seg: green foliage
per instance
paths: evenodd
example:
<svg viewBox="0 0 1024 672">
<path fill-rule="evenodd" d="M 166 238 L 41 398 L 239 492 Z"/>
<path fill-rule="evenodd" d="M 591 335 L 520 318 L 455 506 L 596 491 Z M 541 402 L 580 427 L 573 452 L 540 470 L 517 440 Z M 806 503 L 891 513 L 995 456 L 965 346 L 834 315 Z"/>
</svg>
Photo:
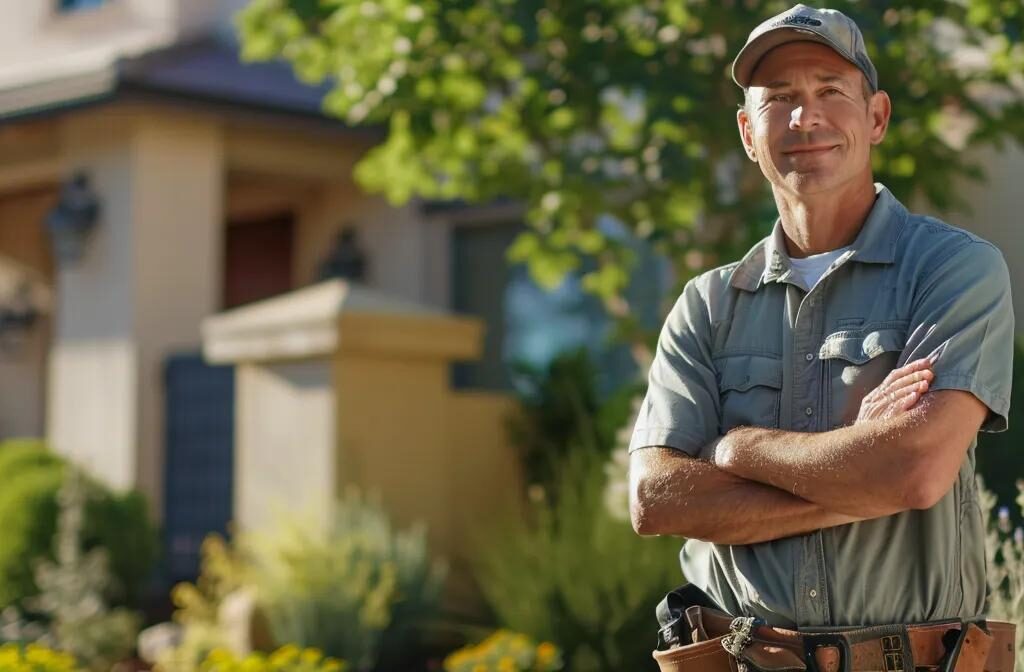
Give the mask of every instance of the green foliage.
<svg viewBox="0 0 1024 672">
<path fill-rule="evenodd" d="M 524 635 L 503 630 L 498 630 L 478 644 L 465 647 L 449 655 L 444 661 L 444 672 L 554 672 L 562 667 L 561 655 L 556 646 L 549 642 L 535 643 Z"/>
<path fill-rule="evenodd" d="M 542 486 L 550 491 L 560 464 L 571 451 L 583 449 L 607 455 L 613 445 L 618 428 L 628 419 L 629 404 L 635 391 L 630 385 L 604 399 L 598 394 L 597 371 L 585 348 L 561 353 L 545 368 L 540 370 L 521 365 L 517 367 L 516 376 L 527 391 L 522 395 L 517 413 L 509 419 L 509 436 L 521 453 L 528 483 Z"/>
<path fill-rule="evenodd" d="M 322 652 L 313 648 L 301 649 L 294 645 L 286 645 L 268 655 L 254 653 L 241 658 L 226 650 L 220 649 L 211 652 L 202 663 L 200 667 L 201 672 L 343 672 L 348 668 L 342 661 L 324 656 Z"/>
<path fill-rule="evenodd" d="M 37 593 L 33 572 L 34 560 L 51 555 L 57 515 L 56 496 L 63 478 L 62 468 L 34 469 L 21 475 L 0 491 L 0 527 L 3 531 L 4 543 L 0 544 L 0 605 L 7 606 L 19 603 L 28 597 Z"/>
<path fill-rule="evenodd" d="M 1003 620 L 1016 623 L 1016 661 L 1015 668 L 1020 669 L 1024 662 L 1024 531 L 1019 527 L 1011 532 L 1010 517 L 1007 507 L 1000 507 L 995 516 L 997 497 L 985 488 L 981 478 L 978 478 L 979 497 L 982 513 L 989 522 L 989 527 L 985 541 L 989 602 L 987 611 L 988 617 L 994 620 Z M 1017 499 L 1018 515 L 1024 511 L 1024 484 L 1020 484 Z"/>
<path fill-rule="evenodd" d="M 999 500 L 1005 502 L 1012 501 L 1018 494 L 1017 481 L 1024 473 L 1024 461 L 1019 447 L 1024 444 L 1024 339 L 1018 339 L 1013 365 L 1013 380 L 1008 431 L 996 434 L 986 433 L 979 434 L 976 453 L 977 473 L 981 475 Z M 1011 517 L 1019 524 L 1024 522 L 1020 511 L 1011 511 Z"/>
<path fill-rule="evenodd" d="M 597 215 L 611 213 L 675 264 L 679 283 L 745 248 L 772 207 L 760 172 L 742 155 L 733 113 L 742 96 L 727 74 L 732 59 L 755 24 L 793 4 L 787 0 L 705 3 L 674 0 L 568 2 L 563 0 L 253 0 L 237 19 L 245 60 L 286 59 L 304 81 L 333 83 L 323 107 L 351 125 L 386 125 L 386 139 L 359 162 L 355 173 L 360 184 L 398 204 L 415 197 L 483 202 L 502 195 L 525 201 L 531 228 L 511 250 L 512 261 L 525 261 L 539 282 L 550 287 L 588 258 L 597 262 L 583 280 L 618 317 L 623 315 L 622 293 L 628 279 L 629 249 L 595 228 Z M 1024 104 L 1018 78 L 1024 67 L 1024 10 L 1019 2 L 1000 0 L 921 0 L 905 7 L 879 1 L 835 0 L 827 4 L 856 18 L 864 32 L 883 87 L 895 95 L 894 113 L 886 141 L 874 152 L 874 172 L 904 201 L 920 195 L 941 209 L 957 205 L 954 178 L 982 175 L 963 148 L 1024 138 Z M 959 57 L 970 49 L 982 59 Z"/>
<path fill-rule="evenodd" d="M 355 670 L 400 669 L 403 655 L 409 655 L 416 646 L 419 626 L 436 611 L 445 567 L 429 558 L 424 527 L 418 525 L 407 530 L 395 530 L 380 504 L 351 490 L 336 507 L 333 519 L 325 528 L 297 521 L 283 523 L 268 533 L 250 536 L 244 542 L 253 580 L 274 641 L 314 647 L 351 663 Z"/>
<path fill-rule="evenodd" d="M 140 620 L 137 614 L 125 608 L 109 609 L 104 596 L 113 581 L 106 549 L 99 546 L 83 553 L 83 535 L 87 502 L 97 491 L 77 468 L 68 468 L 58 493 L 59 514 L 54 542 L 55 560 L 40 560 L 35 566 L 35 579 L 41 593 L 26 602 L 34 614 L 42 618 L 49 631 L 42 640 L 72 654 L 88 668 L 97 672 L 105 672 L 133 651 Z"/>
<path fill-rule="evenodd" d="M 45 446 L 41 441 L 30 439 L 14 439 L 0 443 L 0 474 L 9 482 L 17 479 L 22 473 L 39 468 L 52 468 L 63 463 L 61 458 L 47 450 Z"/>
<path fill-rule="evenodd" d="M 0 645 L 0 672 L 78 672 L 79 668 L 73 656 L 63 652 L 55 651 L 46 647 L 32 644 L 25 646 L 12 643 Z"/>
<path fill-rule="evenodd" d="M 200 552 L 200 574 L 195 584 L 185 582 L 177 585 L 172 589 L 171 599 L 176 609 L 173 615 L 174 621 L 186 627 L 204 624 L 216 624 L 220 605 L 228 595 L 245 585 L 245 567 L 243 559 L 219 535 L 211 534 L 203 542 Z"/>
<path fill-rule="evenodd" d="M 641 538 L 624 522 L 612 516 L 603 504 L 606 456 L 582 450 L 570 453 L 559 471 L 556 488 L 559 495 L 555 503 L 536 503 L 529 520 L 510 520 L 494 526 L 494 534 L 482 542 L 477 570 L 478 583 L 502 626 L 540 640 L 554 641 L 564 650 L 568 670 L 607 671 L 650 669 L 653 635 L 656 625 L 653 609 L 668 588 L 681 582 L 677 557 L 679 540 L 671 538 Z"/>
<path fill-rule="evenodd" d="M 242 588 L 254 588 L 260 617 L 265 620 L 272 641 L 311 647 L 349 662 L 355 670 L 402 669 L 405 657 L 415 654 L 420 626 L 436 612 L 445 570 L 442 564 L 429 558 L 424 527 L 416 526 L 406 530 L 395 530 L 379 503 L 351 491 L 336 506 L 332 520 L 325 525 L 296 519 L 284 520 L 264 532 L 239 534 L 230 546 L 213 536 L 204 543 L 201 575 L 196 584 L 182 584 L 174 588 L 175 620 L 185 626 L 185 641 L 181 647 L 160 664 L 163 670 L 195 670 L 195 663 L 211 649 L 225 645 L 224 637 L 219 633 L 218 608 L 226 596 Z"/>
<path fill-rule="evenodd" d="M 8 484 L 0 492 L 0 529 L 4 530 L 4 543 L 0 545 L 0 607 L 16 604 L 37 593 L 33 567 L 36 559 L 53 557 L 52 541 L 57 521 L 57 495 L 66 470 L 65 460 L 46 450 L 41 443 L 20 441 L 0 444 L 0 472 Z M 96 491 L 87 506 L 82 538 L 85 549 L 104 546 L 110 554 L 110 564 L 116 580 L 109 587 L 108 598 L 118 604 L 133 604 L 137 602 L 144 582 L 155 563 L 158 550 L 155 530 L 149 520 L 144 499 L 139 493 L 118 494 L 110 492 L 98 484 L 90 483 L 89 487 Z"/>
</svg>

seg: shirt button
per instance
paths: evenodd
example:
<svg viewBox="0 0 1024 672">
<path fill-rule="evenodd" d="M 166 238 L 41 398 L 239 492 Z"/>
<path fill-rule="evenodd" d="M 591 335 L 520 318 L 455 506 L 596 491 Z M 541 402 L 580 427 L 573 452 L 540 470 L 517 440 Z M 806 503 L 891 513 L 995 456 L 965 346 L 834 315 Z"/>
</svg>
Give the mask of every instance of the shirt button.
<svg viewBox="0 0 1024 672">
<path fill-rule="evenodd" d="M 805 413 L 808 417 L 809 416 L 813 415 L 814 410 L 810 407 L 806 407 L 808 408 L 805 408 Z"/>
<path fill-rule="evenodd" d="M 805 360 L 809 362 L 813 361 L 814 357 L 814 353 L 807 353 L 805 356 Z"/>
<path fill-rule="evenodd" d="M 812 598 L 816 598 L 817 597 L 817 593 L 816 589 L 811 589 L 809 592 L 809 596 Z"/>
</svg>

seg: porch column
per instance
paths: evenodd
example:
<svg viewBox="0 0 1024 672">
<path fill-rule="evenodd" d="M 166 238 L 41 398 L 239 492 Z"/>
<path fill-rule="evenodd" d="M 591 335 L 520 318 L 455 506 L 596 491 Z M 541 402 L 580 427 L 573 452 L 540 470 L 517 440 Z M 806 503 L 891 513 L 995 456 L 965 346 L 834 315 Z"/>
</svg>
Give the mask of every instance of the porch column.
<svg viewBox="0 0 1024 672">
<path fill-rule="evenodd" d="M 200 346 L 199 323 L 217 309 L 219 302 L 223 175 L 222 131 L 214 121 L 192 116 L 178 116 L 157 111 L 115 107 L 70 118 L 63 127 L 62 141 L 66 170 L 85 170 L 101 203 L 99 222 L 78 264 L 57 268 L 54 336 L 48 382 L 48 438 L 57 451 L 69 455 L 116 489 L 136 487 L 149 495 L 154 514 L 161 517 L 164 427 L 163 408 L 163 362 L 168 353 Z"/>
</svg>

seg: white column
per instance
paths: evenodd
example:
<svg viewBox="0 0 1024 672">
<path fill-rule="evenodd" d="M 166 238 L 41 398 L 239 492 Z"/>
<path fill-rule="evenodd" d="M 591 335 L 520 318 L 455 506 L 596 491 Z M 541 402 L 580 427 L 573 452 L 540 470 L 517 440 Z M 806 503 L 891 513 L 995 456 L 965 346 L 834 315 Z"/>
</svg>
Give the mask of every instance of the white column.
<svg viewBox="0 0 1024 672">
<path fill-rule="evenodd" d="M 86 169 L 103 206 L 99 223 L 79 264 L 58 270 L 54 338 L 49 377 L 48 437 L 57 450 L 72 456 L 115 488 L 137 487 L 150 496 L 154 512 L 160 517 L 164 434 L 163 362 L 170 352 L 200 346 L 199 322 L 219 307 L 223 174 L 223 157 L 220 128 L 213 121 L 115 108 L 68 121 L 63 140 L 68 169 Z"/>
</svg>

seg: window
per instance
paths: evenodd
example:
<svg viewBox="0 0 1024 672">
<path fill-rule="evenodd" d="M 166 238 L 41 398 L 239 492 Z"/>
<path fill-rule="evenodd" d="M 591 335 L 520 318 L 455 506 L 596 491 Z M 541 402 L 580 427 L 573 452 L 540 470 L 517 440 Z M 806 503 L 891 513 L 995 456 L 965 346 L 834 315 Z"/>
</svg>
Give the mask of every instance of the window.
<svg viewBox="0 0 1024 672">
<path fill-rule="evenodd" d="M 511 267 L 505 259 L 505 251 L 523 227 L 522 223 L 458 226 L 452 232 L 452 306 L 458 312 L 471 314 L 483 319 L 486 329 L 483 355 L 480 361 L 455 365 L 452 381 L 456 387 L 512 391 L 517 386 L 513 371 L 515 363 L 520 362 L 539 368 L 545 367 L 560 353 L 584 346 L 590 353 L 598 369 L 601 392 L 608 393 L 634 378 L 636 373 L 634 362 L 627 348 L 611 344 L 612 325 L 599 300 L 583 291 L 578 275 L 572 274 L 555 290 L 548 292 L 537 286 L 523 266 Z M 638 254 L 638 263 L 628 295 L 631 305 L 643 325 L 656 327 L 660 322 L 657 303 L 662 288 L 667 286 L 667 265 L 639 241 L 631 241 Z M 601 227 L 614 236 L 629 236 L 625 229 L 609 218 L 601 222 Z"/>
<path fill-rule="evenodd" d="M 58 9 L 62 12 L 72 12 L 82 10 L 94 9 L 104 4 L 107 0 L 58 0 Z"/>
</svg>

